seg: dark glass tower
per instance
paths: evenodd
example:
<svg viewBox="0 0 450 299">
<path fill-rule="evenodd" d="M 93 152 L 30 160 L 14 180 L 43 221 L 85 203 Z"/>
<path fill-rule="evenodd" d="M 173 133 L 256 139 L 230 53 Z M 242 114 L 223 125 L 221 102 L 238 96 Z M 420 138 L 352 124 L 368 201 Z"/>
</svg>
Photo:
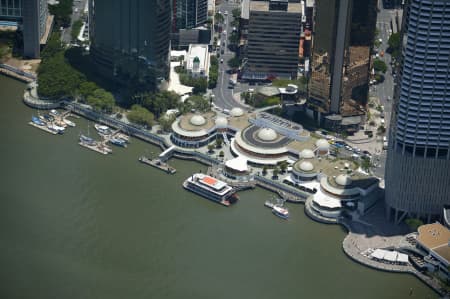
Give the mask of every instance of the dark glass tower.
<svg viewBox="0 0 450 299">
<path fill-rule="evenodd" d="M 172 32 L 176 33 L 181 29 L 189 29 L 194 28 L 203 24 L 207 21 L 208 17 L 208 0 L 173 0 L 173 21 Z"/>
<path fill-rule="evenodd" d="M 373 41 L 376 23 L 376 0 L 315 0 L 315 21 L 313 39 L 313 48 L 311 77 L 309 89 L 309 104 L 312 109 L 325 115 L 332 114 L 339 114 L 343 116 L 352 116 L 364 114 L 368 93 L 368 87 L 370 64 L 370 52 Z"/>
<path fill-rule="evenodd" d="M 122 82 L 128 82 L 132 81 L 148 89 L 155 89 L 161 81 L 169 78 L 170 25 L 171 27 L 171 6 L 169 0 L 90 0 L 90 22 L 91 54 L 101 74 L 114 78 Z"/>
</svg>

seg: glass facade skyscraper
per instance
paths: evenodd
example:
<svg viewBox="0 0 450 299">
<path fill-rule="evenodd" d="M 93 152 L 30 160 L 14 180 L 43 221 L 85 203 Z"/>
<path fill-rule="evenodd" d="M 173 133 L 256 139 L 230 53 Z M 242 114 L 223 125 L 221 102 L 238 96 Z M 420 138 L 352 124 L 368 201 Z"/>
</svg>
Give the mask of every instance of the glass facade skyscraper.
<svg viewBox="0 0 450 299">
<path fill-rule="evenodd" d="M 22 1 L 20 0 L 0 0 L 0 18 L 2 19 L 6 19 L 10 18 L 12 19 L 21 18 L 22 16 Z"/>
<path fill-rule="evenodd" d="M 181 29 L 191 29 L 199 26 L 203 24 L 207 21 L 208 17 L 208 0 L 172 0 L 173 12 L 173 21 L 172 32 L 176 33 Z"/>
<path fill-rule="evenodd" d="M 44 40 L 40 41 L 44 36 L 46 32 L 47 19 L 48 15 L 48 7 L 47 0 L 0 0 L 0 20 L 10 20 L 20 22 L 22 21 L 24 46 L 24 57 L 37 58 L 40 56 L 40 44 L 47 42 Z"/>
<path fill-rule="evenodd" d="M 370 52 L 374 36 L 376 21 L 376 0 L 315 0 L 315 16 L 313 42 L 313 53 L 311 63 L 312 68 L 309 89 L 309 107 L 325 115 L 330 114 L 339 114 L 343 116 L 364 115 L 368 92 L 368 86 L 370 66 Z"/>
<path fill-rule="evenodd" d="M 90 22 L 91 54 L 99 70 L 103 75 L 111 77 L 123 82 L 134 81 L 151 89 L 155 89 L 159 82 L 169 77 L 169 59 L 171 15 L 171 5 L 169 0 L 90 0 Z"/>
<path fill-rule="evenodd" d="M 395 99 L 386 170 L 386 200 L 389 216 L 393 216 L 398 221 L 407 215 L 428 217 L 442 214 L 443 205 L 450 204 L 450 0 L 410 0 L 405 9 L 404 16 L 402 61 L 400 69 L 398 84 L 395 93 Z"/>
</svg>

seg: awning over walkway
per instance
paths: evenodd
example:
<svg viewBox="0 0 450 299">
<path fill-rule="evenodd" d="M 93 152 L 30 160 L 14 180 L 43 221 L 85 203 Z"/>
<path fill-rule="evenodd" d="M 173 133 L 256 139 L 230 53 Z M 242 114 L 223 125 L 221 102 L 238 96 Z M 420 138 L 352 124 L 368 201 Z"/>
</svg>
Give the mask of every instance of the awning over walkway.
<svg viewBox="0 0 450 299">
<path fill-rule="evenodd" d="M 241 172 L 246 172 L 248 171 L 247 160 L 245 157 L 239 156 L 235 158 L 227 161 L 225 162 L 225 166 L 236 171 Z"/>
</svg>

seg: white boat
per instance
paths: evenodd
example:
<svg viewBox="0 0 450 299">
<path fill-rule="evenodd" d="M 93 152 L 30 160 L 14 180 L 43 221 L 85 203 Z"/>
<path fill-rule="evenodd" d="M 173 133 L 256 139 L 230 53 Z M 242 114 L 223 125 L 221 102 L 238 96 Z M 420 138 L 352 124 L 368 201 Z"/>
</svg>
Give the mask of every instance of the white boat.
<svg viewBox="0 0 450 299">
<path fill-rule="evenodd" d="M 126 141 L 120 138 L 114 137 L 110 139 L 109 142 L 114 145 L 124 147 L 125 147 L 126 149 L 127 145 Z"/>
<path fill-rule="evenodd" d="M 63 119 L 63 122 L 67 125 L 71 127 L 75 127 L 76 125 L 75 123 L 67 119 Z"/>
<path fill-rule="evenodd" d="M 65 128 L 52 123 L 48 123 L 46 127 L 52 131 L 57 132 L 59 134 L 63 134 L 65 130 Z"/>
<path fill-rule="evenodd" d="M 97 131 L 100 135 L 110 135 L 112 134 L 112 130 L 107 126 L 98 124 L 94 124 L 94 126 Z"/>
<path fill-rule="evenodd" d="M 52 110 L 51 109 L 49 114 L 56 116 L 59 116 L 60 114 L 57 110 L 53 109 Z"/>
<path fill-rule="evenodd" d="M 89 137 L 84 135 L 80 135 L 80 140 L 81 142 L 92 146 L 96 145 L 95 139 L 94 141 L 93 139 Z"/>
<path fill-rule="evenodd" d="M 239 199 L 235 193 L 235 189 L 224 182 L 210 176 L 200 173 L 196 173 L 184 181 L 183 186 L 184 188 L 202 196 L 213 201 L 221 204 L 227 206 L 237 201 Z"/>
<path fill-rule="evenodd" d="M 283 207 L 279 205 L 275 205 L 272 210 L 273 213 L 277 216 L 284 219 L 288 219 L 289 217 L 289 213 L 288 209 Z"/>
</svg>

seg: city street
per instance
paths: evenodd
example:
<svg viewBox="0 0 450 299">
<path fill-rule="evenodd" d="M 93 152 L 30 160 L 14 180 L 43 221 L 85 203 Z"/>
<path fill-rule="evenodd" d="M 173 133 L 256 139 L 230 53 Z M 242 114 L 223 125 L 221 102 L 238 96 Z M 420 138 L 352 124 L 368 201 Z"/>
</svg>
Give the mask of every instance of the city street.
<svg viewBox="0 0 450 299">
<path fill-rule="evenodd" d="M 387 52 L 384 56 L 378 58 L 385 62 L 387 66 L 387 72 L 384 74 L 385 78 L 384 82 L 371 87 L 369 96 L 378 98 L 382 106 L 384 106 L 384 116 L 386 132 L 386 136 L 388 136 L 392 114 L 393 94 L 395 83 L 395 79 L 392 74 L 391 57 Z M 388 46 L 388 40 L 392 32 L 391 25 L 391 21 L 397 13 L 398 9 L 384 9 L 380 0 L 379 8 L 380 10 L 377 17 L 377 27 L 379 31 L 379 36 L 378 38 L 382 40 L 379 48 L 379 52 L 384 51 L 385 53 Z M 376 177 L 384 178 L 386 155 L 386 150 L 382 150 L 379 154 L 374 155 L 374 162 L 377 166 L 372 169 Z"/>
<path fill-rule="evenodd" d="M 388 128 L 391 120 L 393 95 L 394 85 L 394 78 L 392 74 L 391 57 L 388 53 L 383 56 L 378 58 L 385 62 L 387 66 L 387 71 L 385 74 L 385 80 L 383 83 L 376 85 L 371 88 L 371 96 L 374 96 L 380 99 L 380 104 L 384 106 L 385 114 L 385 127 Z M 384 9 L 380 3 L 379 11 L 377 19 L 377 27 L 379 30 L 379 36 L 378 38 L 382 39 L 381 45 L 378 49 L 385 51 L 388 47 L 388 40 L 392 32 L 391 27 L 391 21 L 398 11 L 401 11 L 397 9 Z"/>
<path fill-rule="evenodd" d="M 74 0 L 73 4 L 71 20 L 71 26 L 67 28 L 64 29 L 61 33 L 61 37 L 62 41 L 66 44 L 70 44 L 71 42 L 71 38 L 72 24 L 82 16 L 84 12 L 85 7 L 87 0 Z"/>
<path fill-rule="evenodd" d="M 219 60 L 223 58 L 223 63 L 219 63 L 219 75 L 217 85 L 217 87 L 213 89 L 214 99 L 215 105 L 223 109 L 230 109 L 234 107 L 239 107 L 244 108 L 246 107 L 239 103 L 233 98 L 234 89 L 229 84 L 230 74 L 226 72 L 229 68 L 227 63 L 235 54 L 228 49 L 228 37 L 231 33 L 233 28 L 230 24 L 233 21 L 232 10 L 240 7 L 240 5 L 229 1 L 223 3 L 216 8 L 216 12 L 220 11 L 224 17 L 224 21 L 221 25 L 223 31 L 220 35 L 220 47 L 219 54 L 221 50 L 225 51 L 220 56 Z M 228 15 L 224 15 L 226 11 Z"/>
</svg>

